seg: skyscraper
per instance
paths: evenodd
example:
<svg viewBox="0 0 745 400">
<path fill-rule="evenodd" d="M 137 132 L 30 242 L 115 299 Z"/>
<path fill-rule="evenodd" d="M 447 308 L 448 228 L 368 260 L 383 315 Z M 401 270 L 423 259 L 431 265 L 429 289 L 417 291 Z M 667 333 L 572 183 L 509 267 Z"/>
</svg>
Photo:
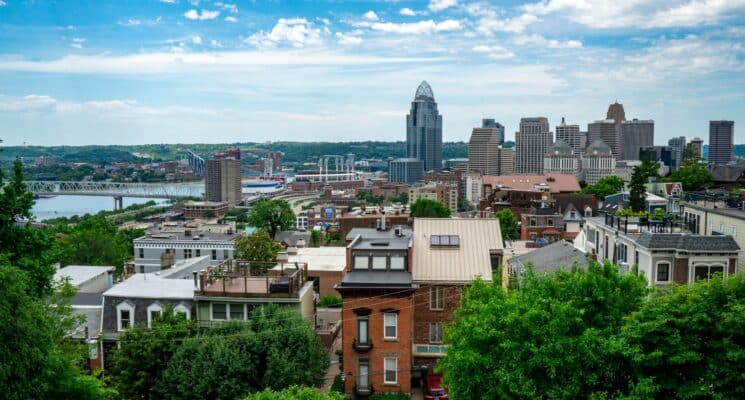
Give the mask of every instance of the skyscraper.
<svg viewBox="0 0 745 400">
<path fill-rule="evenodd" d="M 602 140 L 611 150 L 615 159 L 620 159 L 622 151 L 620 133 L 620 124 L 616 124 L 613 119 L 608 119 L 604 120 L 599 120 L 588 124 L 588 131 L 587 142 L 591 144 L 598 140 Z"/>
<path fill-rule="evenodd" d="M 621 160 L 639 160 L 639 149 L 643 147 L 654 146 L 654 120 L 642 120 L 634 119 L 621 122 L 621 134 L 620 136 L 622 149 L 621 156 Z"/>
<path fill-rule="evenodd" d="M 516 149 L 515 172 L 527 174 L 542 174 L 544 165 L 543 157 L 548 147 L 552 144 L 553 140 L 552 134 L 549 130 L 549 124 L 547 118 L 543 117 L 535 118 L 522 118 L 520 122 L 520 126 L 519 130 L 516 134 Z"/>
<path fill-rule="evenodd" d="M 582 136 L 579 125 L 567 125 L 563 116 L 561 122 L 556 128 L 556 141 L 562 141 L 569 145 L 574 152 L 575 156 L 584 150 L 584 146 L 582 146 Z"/>
<path fill-rule="evenodd" d="M 733 158 L 734 121 L 720 120 L 722 121 L 710 121 L 709 126 L 709 135 L 708 162 L 711 164 L 726 164 L 732 160 Z"/>
<path fill-rule="evenodd" d="M 242 201 L 241 182 L 241 164 L 240 160 L 230 159 L 214 159 L 205 161 L 205 201 L 226 202 L 236 205 Z"/>
<path fill-rule="evenodd" d="M 442 117 L 438 112 L 432 89 L 426 81 L 422 81 L 416 91 L 415 98 L 412 103 L 410 112 L 407 116 L 407 157 L 422 160 L 424 171 L 440 171 L 442 167 Z"/>
<path fill-rule="evenodd" d="M 483 119 L 482 128 L 474 127 L 470 138 L 468 147 L 469 167 L 470 171 L 477 171 L 485 175 L 499 175 L 499 164 L 498 153 L 501 145 L 500 138 L 503 142 L 504 134 L 504 127 L 497 123 L 492 119 Z"/>
<path fill-rule="evenodd" d="M 678 168 L 681 166 L 683 159 L 685 155 L 686 144 L 686 140 L 684 136 L 680 136 L 669 139 L 668 144 L 671 149 L 673 153 L 673 164 L 671 167 L 673 170 Z"/>
</svg>

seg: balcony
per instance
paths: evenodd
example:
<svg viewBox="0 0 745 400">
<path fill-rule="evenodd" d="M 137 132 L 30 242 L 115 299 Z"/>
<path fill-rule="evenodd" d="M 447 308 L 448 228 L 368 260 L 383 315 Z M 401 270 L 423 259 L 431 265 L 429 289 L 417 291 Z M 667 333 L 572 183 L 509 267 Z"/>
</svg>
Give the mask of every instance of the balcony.
<svg viewBox="0 0 745 400">
<path fill-rule="evenodd" d="M 357 351 L 363 353 L 367 352 L 372 349 L 373 345 L 372 342 L 369 341 L 365 343 L 361 343 L 356 340 L 358 339 L 354 339 L 353 344 L 353 348 Z"/>
<path fill-rule="evenodd" d="M 274 262 L 263 262 L 240 260 L 226 260 L 220 264 L 201 271 L 199 275 L 199 289 L 194 293 L 201 296 L 256 298 L 273 297 L 295 297 L 305 283 L 307 274 L 307 263 L 295 263 L 284 265 L 279 269 L 272 269 L 278 264 Z"/>
</svg>

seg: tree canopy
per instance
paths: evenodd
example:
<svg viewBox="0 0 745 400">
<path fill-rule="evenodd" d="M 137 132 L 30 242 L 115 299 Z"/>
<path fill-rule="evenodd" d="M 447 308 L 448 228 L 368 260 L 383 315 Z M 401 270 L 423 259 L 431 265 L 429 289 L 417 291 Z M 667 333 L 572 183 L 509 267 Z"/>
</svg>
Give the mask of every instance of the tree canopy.
<svg viewBox="0 0 745 400">
<path fill-rule="evenodd" d="M 520 235 L 518 228 L 518 223 L 516 219 L 510 209 L 503 209 L 495 214 L 496 218 L 499 219 L 500 224 L 500 228 L 503 240 L 514 240 L 519 239 Z"/>
<path fill-rule="evenodd" d="M 421 198 L 410 204 L 411 215 L 412 217 L 429 218 L 449 218 L 451 215 L 451 211 L 441 203 L 435 200 Z"/>
<path fill-rule="evenodd" d="M 624 188 L 624 182 L 620 177 L 613 175 L 601 178 L 598 182 L 593 185 L 585 186 L 580 193 L 587 194 L 593 194 L 599 200 L 604 200 L 606 196 L 618 193 Z"/>
<path fill-rule="evenodd" d="M 253 204 L 248 219 L 250 225 L 268 232 L 273 239 L 279 230 L 289 230 L 295 226 L 295 216 L 290 205 L 287 201 L 280 199 L 260 200 Z"/>
<path fill-rule="evenodd" d="M 274 241 L 266 231 L 257 231 L 252 234 L 247 236 L 242 236 L 236 240 L 235 247 L 235 259 L 255 261 L 267 261 L 265 262 L 275 261 L 278 253 L 283 249 L 282 245 Z"/>
</svg>

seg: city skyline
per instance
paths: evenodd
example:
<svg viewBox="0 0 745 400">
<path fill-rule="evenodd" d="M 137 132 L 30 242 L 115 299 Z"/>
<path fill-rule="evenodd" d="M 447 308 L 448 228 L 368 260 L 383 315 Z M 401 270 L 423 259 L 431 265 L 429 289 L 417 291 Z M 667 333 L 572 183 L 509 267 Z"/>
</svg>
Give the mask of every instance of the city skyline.
<svg viewBox="0 0 745 400">
<path fill-rule="evenodd" d="M 2 0 L 0 4 L 0 113 L 4 145 L 47 145 L 263 142 L 269 140 L 316 141 L 401 140 L 413 88 L 424 79 L 434 86 L 443 123 L 443 141 L 468 141 L 472 128 L 488 117 L 504 124 L 506 140 L 514 140 L 520 117 L 546 116 L 553 132 L 563 116 L 584 131 L 588 123 L 604 117 L 608 103 L 623 102 L 627 115 L 655 121 L 655 144 L 666 144 L 671 137 L 707 138 L 709 120 L 735 120 L 745 113 L 745 3 L 739 1 L 641 0 L 628 5 L 604 1 L 574 4 L 555 0 L 489 3 L 451 0 L 383 2 L 246 3 L 218 1 L 175 0 L 126 3 L 105 1 L 89 4 L 84 2 L 42 3 Z M 735 130 L 734 143 L 745 143 L 743 133 Z"/>
</svg>

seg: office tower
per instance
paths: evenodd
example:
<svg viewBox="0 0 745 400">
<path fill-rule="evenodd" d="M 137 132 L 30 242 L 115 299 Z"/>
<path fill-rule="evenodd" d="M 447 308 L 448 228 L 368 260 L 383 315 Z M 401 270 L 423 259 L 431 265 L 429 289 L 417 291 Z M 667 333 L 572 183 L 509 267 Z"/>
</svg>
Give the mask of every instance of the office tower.
<svg viewBox="0 0 745 400">
<path fill-rule="evenodd" d="M 587 148 L 582 160 L 582 166 L 585 183 L 589 185 L 594 184 L 604 177 L 614 175 L 615 165 L 615 160 L 611 148 L 601 140 L 599 139 L 592 142 Z"/>
<path fill-rule="evenodd" d="M 583 151 L 585 146 L 582 145 L 582 135 L 580 131 L 579 125 L 574 124 L 572 125 L 567 125 L 563 116 L 561 122 L 555 129 L 556 137 L 556 141 L 562 141 L 569 145 L 574 152 L 575 156 Z"/>
<path fill-rule="evenodd" d="M 226 202 L 235 205 L 242 201 L 241 182 L 241 164 L 240 160 L 230 159 L 214 159 L 205 161 L 205 201 Z"/>
<path fill-rule="evenodd" d="M 498 153 L 504 137 L 504 127 L 493 121 L 495 120 L 484 119 L 481 128 L 473 128 L 468 147 L 469 169 L 485 175 L 497 175 L 499 172 Z"/>
<path fill-rule="evenodd" d="M 733 151 L 734 125 L 734 121 L 720 120 L 722 121 L 709 121 L 709 133 L 708 160 L 709 164 L 726 164 L 733 160 Z"/>
<path fill-rule="evenodd" d="M 552 173 L 571 174 L 576 175 L 578 172 L 578 166 L 579 162 L 575 156 L 573 149 L 565 142 L 557 139 L 556 143 L 548 148 L 548 149 L 544 156 L 544 173 Z"/>
<path fill-rule="evenodd" d="M 411 105 L 411 109 L 407 117 L 407 157 L 422 160 L 424 171 L 440 171 L 442 167 L 442 117 L 438 112 L 432 89 L 426 81 L 422 81 L 417 89 L 414 100 Z"/>
<path fill-rule="evenodd" d="M 699 138 L 700 137 L 696 137 L 687 145 L 690 149 L 691 154 L 695 157 L 699 159 L 701 159 L 703 155 L 703 139 Z"/>
<path fill-rule="evenodd" d="M 626 160 L 639 160 L 639 149 L 643 147 L 654 146 L 654 120 L 641 120 L 635 119 L 621 122 L 621 132 L 620 141 L 622 149 L 621 154 L 621 159 Z"/>
<path fill-rule="evenodd" d="M 419 180 L 423 173 L 423 165 L 422 161 L 415 158 L 400 158 L 389 161 L 389 182 L 404 183 L 413 184 Z"/>
<path fill-rule="evenodd" d="M 515 172 L 526 174 L 543 174 L 543 157 L 546 151 L 553 141 L 552 134 L 549 130 L 549 124 L 547 118 L 542 117 L 536 118 L 522 118 L 520 122 L 520 126 L 519 130 L 516 134 L 516 149 Z"/>
<path fill-rule="evenodd" d="M 515 165 L 516 153 L 514 149 L 510 149 L 500 146 L 498 153 L 498 159 L 499 171 L 497 175 L 504 175 L 513 174 L 515 169 Z"/>
<path fill-rule="evenodd" d="M 673 164 L 671 167 L 672 170 L 676 169 L 680 167 L 685 156 L 686 140 L 684 136 L 680 136 L 669 139 L 668 144 L 672 151 L 673 160 Z"/>
<path fill-rule="evenodd" d="M 625 113 L 623 105 L 617 102 L 610 105 L 608 109 L 606 119 L 614 120 L 615 123 L 620 123 L 626 120 Z"/>
<path fill-rule="evenodd" d="M 498 135 L 498 140 L 499 144 L 504 144 L 505 138 L 505 127 L 494 119 L 482 119 L 482 127 L 479 129 L 488 129 L 495 130 Z M 477 127 L 473 129 L 478 129 Z"/>
<path fill-rule="evenodd" d="M 608 146 L 611 150 L 615 159 L 620 159 L 622 151 L 621 152 L 620 124 L 616 124 L 613 119 L 607 119 L 605 120 L 599 120 L 588 124 L 588 132 L 587 141 L 592 144 L 598 140 L 600 140 Z"/>
</svg>

